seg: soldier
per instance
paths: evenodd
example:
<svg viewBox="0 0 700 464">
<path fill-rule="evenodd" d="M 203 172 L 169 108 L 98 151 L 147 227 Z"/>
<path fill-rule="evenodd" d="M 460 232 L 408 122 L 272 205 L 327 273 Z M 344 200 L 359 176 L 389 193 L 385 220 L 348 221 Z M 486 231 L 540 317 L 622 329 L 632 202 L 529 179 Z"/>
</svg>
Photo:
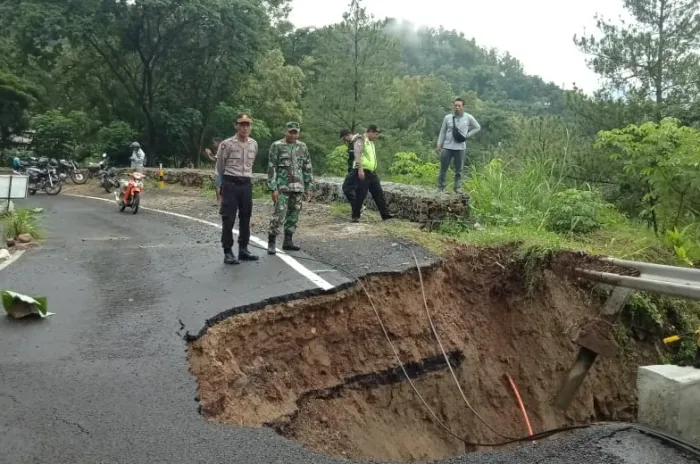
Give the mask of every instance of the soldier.
<svg viewBox="0 0 700 464">
<path fill-rule="evenodd" d="M 222 218 L 222 232 L 221 239 L 224 252 L 224 263 L 229 264 L 239 264 L 241 260 L 256 261 L 260 258 L 249 252 L 247 247 L 250 239 L 250 219 L 252 214 L 253 200 L 253 185 L 251 180 L 253 167 L 258 148 L 257 142 L 249 137 L 251 130 L 252 118 L 247 114 L 243 113 L 238 115 L 235 126 L 236 130 L 236 135 L 223 141 L 219 145 L 216 156 L 216 176 L 217 198 L 220 198 L 220 214 Z M 239 218 L 239 248 L 238 259 L 233 254 L 233 229 L 237 213 Z"/>
<path fill-rule="evenodd" d="M 270 148 L 268 167 L 268 188 L 271 193 L 274 206 L 269 228 L 268 243 L 268 254 L 272 255 L 276 254 L 276 237 L 279 232 L 280 226 L 284 225 L 284 233 L 283 250 L 297 251 L 301 248 L 294 244 L 292 238 L 296 230 L 299 215 L 301 211 L 304 191 L 308 201 L 312 200 L 313 174 L 311 159 L 307 146 L 304 142 L 298 141 L 299 135 L 299 124 L 295 122 L 289 122 L 286 126 L 286 133 L 285 138 L 274 142 Z"/>
</svg>

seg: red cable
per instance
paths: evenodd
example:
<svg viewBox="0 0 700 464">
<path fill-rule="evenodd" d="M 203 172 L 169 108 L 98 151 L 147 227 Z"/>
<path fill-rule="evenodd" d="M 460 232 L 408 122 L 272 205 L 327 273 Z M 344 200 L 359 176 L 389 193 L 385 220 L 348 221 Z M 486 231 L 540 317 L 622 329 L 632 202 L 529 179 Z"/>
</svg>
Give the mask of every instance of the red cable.
<svg viewBox="0 0 700 464">
<path fill-rule="evenodd" d="M 506 374 L 517 400 L 525 421 L 528 431 L 529 435 L 534 435 L 528 416 L 520 395 L 516 386 L 511 376 Z M 532 443 L 537 443 L 534 439 Z"/>
</svg>

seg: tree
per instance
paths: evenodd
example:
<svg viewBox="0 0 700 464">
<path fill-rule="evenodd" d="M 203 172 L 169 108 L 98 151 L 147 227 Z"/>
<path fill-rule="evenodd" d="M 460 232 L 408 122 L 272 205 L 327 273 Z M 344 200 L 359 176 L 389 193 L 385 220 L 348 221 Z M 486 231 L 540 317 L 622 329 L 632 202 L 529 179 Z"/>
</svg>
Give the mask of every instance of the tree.
<svg viewBox="0 0 700 464">
<path fill-rule="evenodd" d="M 0 148 L 5 148 L 10 146 L 10 137 L 21 132 L 27 128 L 28 123 L 27 112 L 31 105 L 36 102 L 40 91 L 31 83 L 7 71 L 0 68 Z"/>
<path fill-rule="evenodd" d="M 589 66 L 608 81 L 608 91 L 616 93 L 621 93 L 629 100 L 650 100 L 655 103 L 651 117 L 658 122 L 666 115 L 681 115 L 686 113 L 691 103 L 697 101 L 700 93 L 700 4 L 695 0 L 624 0 L 624 5 L 635 20 L 630 24 L 623 22 L 618 26 L 596 15 L 597 26 L 604 36 L 598 40 L 594 37 L 574 37 L 574 41 L 580 49 L 591 56 L 588 62 Z"/>
<path fill-rule="evenodd" d="M 672 229 L 681 224 L 691 222 L 700 216 L 700 137 L 700 132 L 692 128 L 680 126 L 678 120 L 666 118 L 658 124 L 650 122 L 640 125 L 631 125 L 622 129 L 601 132 L 597 144 L 614 150 L 610 158 L 622 160 L 624 167 L 624 172 L 635 180 L 642 182 L 647 186 L 641 201 L 647 206 L 643 213 L 657 234 L 660 230 Z"/>
<path fill-rule="evenodd" d="M 255 64 L 252 72 L 245 81 L 238 94 L 237 99 L 240 103 L 249 106 L 256 120 L 261 118 L 273 132 L 277 132 L 281 134 L 286 123 L 291 120 L 301 121 L 302 117 L 301 104 L 301 97 L 304 84 L 304 73 L 299 67 L 285 64 L 284 56 L 278 48 L 266 52 Z"/>
<path fill-rule="evenodd" d="M 328 27 L 323 32 L 321 44 L 314 54 L 324 71 L 316 76 L 316 80 L 310 86 L 305 103 L 305 112 L 307 119 L 312 118 L 314 127 L 318 127 L 327 133 L 336 132 L 339 127 L 346 127 L 353 131 L 357 131 L 365 124 L 373 122 L 381 124 L 396 108 L 388 102 L 387 96 L 392 86 L 393 77 L 400 63 L 400 51 L 397 44 L 384 33 L 384 23 L 373 20 L 362 6 L 360 0 L 352 0 L 340 24 Z"/>
</svg>

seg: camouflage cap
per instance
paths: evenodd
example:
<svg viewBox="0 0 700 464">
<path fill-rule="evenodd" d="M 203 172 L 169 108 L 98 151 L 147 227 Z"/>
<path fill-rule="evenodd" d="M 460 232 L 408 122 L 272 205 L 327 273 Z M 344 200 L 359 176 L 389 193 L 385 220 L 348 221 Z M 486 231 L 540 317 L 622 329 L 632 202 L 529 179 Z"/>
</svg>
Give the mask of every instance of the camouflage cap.
<svg viewBox="0 0 700 464">
<path fill-rule="evenodd" d="M 288 122 L 286 125 L 287 130 L 294 130 L 299 131 L 300 129 L 299 123 L 291 121 L 292 122 Z"/>
<path fill-rule="evenodd" d="M 247 122 L 248 123 L 252 123 L 252 117 L 247 113 L 241 113 L 237 115 L 236 123 L 243 123 Z"/>
</svg>

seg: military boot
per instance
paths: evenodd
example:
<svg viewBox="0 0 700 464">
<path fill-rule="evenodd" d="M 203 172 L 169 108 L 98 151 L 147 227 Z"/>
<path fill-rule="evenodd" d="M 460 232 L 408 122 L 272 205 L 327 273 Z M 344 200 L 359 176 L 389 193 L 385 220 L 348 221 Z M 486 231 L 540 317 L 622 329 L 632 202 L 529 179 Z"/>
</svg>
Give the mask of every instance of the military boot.
<svg viewBox="0 0 700 464">
<path fill-rule="evenodd" d="M 285 232 L 285 235 L 283 245 L 283 250 L 290 251 L 298 251 L 301 249 L 300 246 L 294 244 L 292 240 L 293 233 Z"/>
<path fill-rule="evenodd" d="M 276 236 L 272 235 L 268 235 L 268 246 L 267 250 L 269 255 L 275 255 L 276 253 Z"/>
<path fill-rule="evenodd" d="M 239 245 L 239 248 L 238 259 L 242 261 L 258 261 L 259 257 L 253 254 L 248 250 L 247 246 L 243 246 Z"/>
<path fill-rule="evenodd" d="M 228 249 L 230 250 L 225 250 L 224 255 L 224 263 L 227 264 L 235 265 L 240 264 L 240 262 L 235 256 L 232 251 L 232 250 Z"/>
</svg>

